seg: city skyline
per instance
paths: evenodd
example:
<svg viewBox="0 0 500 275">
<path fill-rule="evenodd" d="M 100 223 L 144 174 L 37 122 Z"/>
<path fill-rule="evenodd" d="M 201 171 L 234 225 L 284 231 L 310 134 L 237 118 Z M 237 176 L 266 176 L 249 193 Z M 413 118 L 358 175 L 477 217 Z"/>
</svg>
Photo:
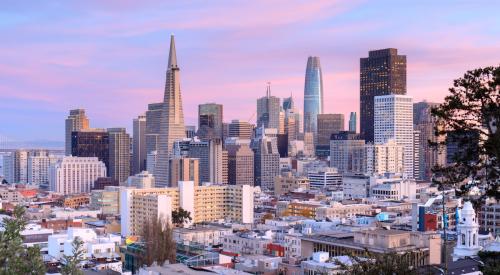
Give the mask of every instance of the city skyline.
<svg viewBox="0 0 500 275">
<path fill-rule="evenodd" d="M 236 119 L 247 120 L 255 111 L 255 100 L 264 94 L 267 80 L 271 82 L 274 95 L 284 99 L 292 93 L 297 106 L 303 106 L 304 65 L 309 55 L 320 56 L 324 80 L 324 113 L 341 113 L 347 116 L 352 111 L 359 113 L 359 58 L 366 56 L 369 50 L 395 47 L 408 57 L 408 95 L 419 101 L 441 102 L 455 78 L 460 77 L 466 70 L 489 65 L 500 57 L 498 50 L 500 25 L 494 14 L 487 12 L 495 9 L 495 3 L 482 2 L 453 4 L 445 1 L 438 3 L 401 3 L 385 1 L 384 5 L 393 12 L 391 19 L 374 21 L 366 20 L 371 16 L 381 18 L 382 9 L 376 4 L 359 2 L 352 4 L 318 2 L 312 5 L 296 3 L 277 8 L 260 3 L 247 10 L 218 6 L 198 7 L 194 4 L 170 5 L 158 8 L 159 3 L 139 7 L 130 2 L 118 7 L 112 4 L 100 6 L 94 3 L 72 5 L 63 3 L 53 8 L 65 10 L 58 16 L 33 16 L 39 7 L 13 3 L 2 15 L 0 30 L 4 34 L 5 42 L 2 46 L 0 68 L 2 83 L 0 87 L 0 134 L 16 140 L 30 140 L 35 136 L 40 139 L 64 141 L 64 119 L 69 109 L 84 108 L 94 128 L 127 127 L 127 132 L 132 133 L 132 119 L 145 112 L 148 103 L 161 101 L 169 33 L 175 33 L 180 45 L 179 58 L 183 63 L 182 88 L 186 125 L 197 125 L 197 105 L 209 102 L 224 104 L 224 122 Z M 480 14 L 482 21 L 473 20 Z M 256 13 L 261 13 L 258 19 L 254 18 Z M 75 23 L 79 28 L 70 28 Z"/>
</svg>

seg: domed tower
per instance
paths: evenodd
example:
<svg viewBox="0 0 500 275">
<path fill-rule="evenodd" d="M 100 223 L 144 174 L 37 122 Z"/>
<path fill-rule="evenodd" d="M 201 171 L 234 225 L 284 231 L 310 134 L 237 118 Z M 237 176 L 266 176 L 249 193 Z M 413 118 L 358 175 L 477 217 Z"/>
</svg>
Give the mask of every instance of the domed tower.
<svg viewBox="0 0 500 275">
<path fill-rule="evenodd" d="M 476 214 L 471 202 L 467 201 L 464 205 L 460 212 L 459 220 L 457 220 L 457 243 L 454 249 L 453 258 L 455 260 L 462 258 L 475 256 L 481 248 L 479 245 L 479 241 L 478 234 L 479 226 L 477 220 Z"/>
</svg>

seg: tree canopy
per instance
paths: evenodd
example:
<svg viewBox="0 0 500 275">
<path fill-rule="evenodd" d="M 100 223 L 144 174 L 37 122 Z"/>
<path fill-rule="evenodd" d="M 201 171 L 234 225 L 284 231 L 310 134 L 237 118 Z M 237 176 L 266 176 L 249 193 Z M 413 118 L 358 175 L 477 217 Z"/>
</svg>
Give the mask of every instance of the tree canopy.
<svg viewBox="0 0 500 275">
<path fill-rule="evenodd" d="M 173 238 L 172 229 L 169 223 L 164 219 L 160 217 L 159 219 L 151 220 L 144 225 L 142 236 L 145 248 L 145 255 L 141 260 L 144 265 L 150 266 L 154 263 L 161 265 L 167 260 L 171 263 L 175 263 L 176 257 L 176 244 Z"/>
<path fill-rule="evenodd" d="M 191 214 L 189 211 L 185 210 L 181 207 L 178 208 L 180 209 L 172 211 L 172 223 L 178 226 L 182 226 L 186 223 L 192 220 Z"/>
</svg>

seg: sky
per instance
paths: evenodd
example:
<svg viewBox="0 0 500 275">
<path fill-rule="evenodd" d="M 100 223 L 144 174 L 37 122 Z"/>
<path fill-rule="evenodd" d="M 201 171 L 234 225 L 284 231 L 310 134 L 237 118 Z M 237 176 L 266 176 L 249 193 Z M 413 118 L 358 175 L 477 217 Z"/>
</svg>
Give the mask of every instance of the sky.
<svg viewBox="0 0 500 275">
<path fill-rule="evenodd" d="M 254 121 L 257 98 L 265 95 L 266 83 L 271 82 L 271 94 L 281 97 L 294 96 L 297 107 L 302 110 L 305 68 L 307 57 L 313 55 L 321 58 L 324 81 L 325 113 L 344 113 L 347 121 L 349 112 L 359 110 L 359 58 L 367 56 L 370 49 L 397 48 L 399 53 L 407 56 L 407 91 L 417 101 L 441 102 L 454 80 L 470 69 L 500 64 L 500 1 L 459 1 L 455 0 L 425 1 L 294 1 L 195 1 L 133 0 L 37 1 L 3 0 L 0 14 L 0 139 L 64 141 L 64 121 L 70 109 L 85 108 L 92 128 L 127 127 L 131 133 L 132 119 L 147 110 L 147 104 L 162 101 L 170 35 L 175 33 L 178 62 L 181 70 L 181 88 L 186 125 L 196 125 L 197 104 L 212 102 L 224 104 L 224 120 L 240 119 Z"/>
</svg>

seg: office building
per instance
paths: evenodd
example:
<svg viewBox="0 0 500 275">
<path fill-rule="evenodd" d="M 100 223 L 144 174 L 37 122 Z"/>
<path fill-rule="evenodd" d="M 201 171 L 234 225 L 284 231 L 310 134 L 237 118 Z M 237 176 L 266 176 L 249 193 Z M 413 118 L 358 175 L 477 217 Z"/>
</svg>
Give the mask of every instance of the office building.
<svg viewBox="0 0 500 275">
<path fill-rule="evenodd" d="M 230 124 L 229 123 L 228 128 L 229 134 L 228 132 L 228 137 L 235 137 L 241 139 L 246 139 L 248 140 L 252 138 L 253 131 L 254 125 L 242 120 L 232 120 Z"/>
<path fill-rule="evenodd" d="M 357 127 L 357 119 L 356 112 L 352 112 L 350 113 L 349 122 L 349 132 L 356 133 Z"/>
<path fill-rule="evenodd" d="M 365 156 L 365 141 L 361 138 L 359 134 L 344 131 L 337 134 L 332 135 L 330 142 L 330 166 L 337 168 L 340 173 L 364 173 L 366 168 Z"/>
<path fill-rule="evenodd" d="M 254 153 L 247 144 L 226 144 L 226 149 L 228 153 L 228 183 L 231 185 L 247 185 L 254 186 Z"/>
<path fill-rule="evenodd" d="M 377 200 L 401 200 L 405 198 L 412 199 L 412 200 L 416 199 L 416 183 L 413 179 L 391 178 L 384 178 L 382 177 L 377 179 L 376 183 L 371 185 L 370 190 L 370 197 L 371 197 Z"/>
<path fill-rule="evenodd" d="M 427 181 L 431 179 L 432 175 L 432 168 L 436 166 L 444 166 L 446 163 L 446 149 L 436 150 L 429 145 L 429 141 L 434 142 L 444 142 L 445 138 L 444 136 L 438 137 L 435 134 L 436 120 L 431 113 L 431 109 L 439 104 L 436 103 L 424 102 L 415 103 L 413 106 L 414 114 L 414 121 L 415 129 L 420 132 L 419 147 L 420 156 L 419 163 L 419 169 L 420 173 L 419 178 Z"/>
<path fill-rule="evenodd" d="M 309 56 L 307 62 L 306 73 L 305 73 L 304 96 L 304 126 L 303 128 L 304 132 L 310 132 L 316 134 L 317 126 L 317 115 L 323 113 L 324 104 L 323 101 L 323 96 L 324 92 L 323 87 L 323 82 L 322 71 L 319 57 L 315 56 Z"/>
<path fill-rule="evenodd" d="M 132 165 L 131 170 L 132 174 L 137 174 L 146 169 L 146 159 L 147 155 L 146 148 L 146 126 L 147 122 L 146 119 L 146 115 L 141 115 L 133 120 L 133 144 Z"/>
<path fill-rule="evenodd" d="M 252 186 L 217 185 L 212 184 L 197 186 L 192 182 L 179 182 L 179 187 L 138 189 L 130 188 L 124 188 L 120 190 L 121 235 L 126 236 L 141 234 L 143 226 L 148 219 L 162 217 L 169 220 L 171 216 L 171 212 L 181 207 L 191 213 L 192 223 L 220 221 L 224 220 L 245 223 L 253 223 L 254 198 L 254 190 Z"/>
<path fill-rule="evenodd" d="M 147 154 L 146 169 L 149 173 L 153 174 L 156 168 L 157 158 L 157 151 L 152 151 Z"/>
<path fill-rule="evenodd" d="M 162 186 L 168 186 L 169 182 L 168 175 L 169 167 L 168 169 L 169 159 L 171 158 L 174 141 L 182 139 L 186 137 L 180 87 L 180 70 L 177 63 L 176 51 L 175 46 L 174 37 L 172 34 L 171 38 L 168 65 L 166 76 L 165 92 L 163 102 L 165 103 L 162 108 L 160 123 L 160 131 L 158 145 L 158 153 L 154 176 L 155 175 L 157 185 Z"/>
<path fill-rule="evenodd" d="M 64 157 L 58 161 L 54 165 L 49 168 L 49 182 L 50 190 L 63 195 L 85 193 L 90 193 L 95 181 L 101 177 L 106 177 L 106 165 L 96 157 L 72 157 Z"/>
<path fill-rule="evenodd" d="M 279 175 L 275 177 L 274 188 L 274 195 L 279 197 L 297 189 L 308 190 L 310 189 L 310 183 L 308 177 L 299 177 L 295 176 L 290 172 L 283 175 Z"/>
<path fill-rule="evenodd" d="M 295 107 L 294 101 L 292 96 L 283 99 L 283 103 L 282 105 L 284 113 L 284 132 L 288 137 L 289 141 L 296 140 L 300 137 L 299 136 L 303 131 L 303 124 L 301 118 L 301 114 Z"/>
<path fill-rule="evenodd" d="M 374 142 L 374 117 L 375 113 L 374 108 L 375 107 L 374 100 L 375 96 L 390 95 L 405 95 L 407 91 L 406 84 L 406 56 L 397 54 L 397 49 L 385 49 L 370 51 L 368 58 L 360 58 L 360 132 L 363 139 L 367 142 Z"/>
<path fill-rule="evenodd" d="M 387 95 L 385 96 L 376 96 L 374 100 L 374 117 L 375 143 L 385 143 L 392 139 L 399 145 L 403 146 L 404 152 L 404 172 L 409 178 L 413 178 L 414 168 L 414 140 L 413 117 L 413 106 L 411 97 L 402 95 Z"/>
<path fill-rule="evenodd" d="M 94 185 L 91 189 L 92 190 L 102 190 L 109 186 L 118 186 L 120 185 L 118 181 L 110 177 L 100 177 L 95 180 Z"/>
<path fill-rule="evenodd" d="M 155 179 L 153 175 L 147 171 L 142 171 L 142 172 L 135 175 L 129 176 L 126 182 L 126 186 L 128 187 L 141 188 L 154 188 L 155 186 Z"/>
<path fill-rule="evenodd" d="M 225 178 L 223 166 L 223 147 L 222 140 L 217 138 L 208 140 L 202 141 L 196 139 L 189 141 L 188 145 L 188 149 L 187 156 L 191 158 L 195 158 L 199 159 L 199 179 L 199 183 L 209 182 L 214 183 L 223 183 Z"/>
<path fill-rule="evenodd" d="M 268 83 L 266 92 L 266 96 L 258 99 L 257 102 L 257 127 L 273 128 L 279 130 L 280 128 L 280 99 L 277 97 L 271 95 L 270 86 Z"/>
<path fill-rule="evenodd" d="M 312 189 L 319 189 L 325 191 L 342 191 L 343 184 L 342 181 L 342 176 L 336 168 L 330 167 L 320 168 L 314 170 L 310 170 L 307 175 L 309 180 L 311 190 Z"/>
<path fill-rule="evenodd" d="M 95 210 L 101 210 L 101 215 L 119 215 L 119 187 L 113 186 L 108 186 L 102 189 L 95 189 L 91 191 L 90 200 L 90 209 Z"/>
<path fill-rule="evenodd" d="M 109 144 L 109 167 L 108 172 L 109 176 L 119 181 L 120 183 L 126 180 L 130 174 L 130 136 L 126 132 L 125 128 L 108 128 Z"/>
<path fill-rule="evenodd" d="M 85 109 L 75 109 L 70 111 L 69 117 L 65 120 L 65 155 L 71 155 L 72 151 L 72 132 L 88 129 L 89 127 L 89 121 L 85 113 Z"/>
<path fill-rule="evenodd" d="M 106 165 L 107 169 L 109 169 L 109 136 L 108 132 L 104 129 L 92 128 L 76 131 L 72 133 L 71 146 L 71 155 L 77 157 L 96 157 Z"/>
<path fill-rule="evenodd" d="M 52 155 L 40 154 L 42 155 L 29 155 L 27 161 L 27 182 L 30 184 L 40 186 L 48 186 L 48 175 L 49 167 L 54 164 L 59 160 L 59 157 Z"/>
<path fill-rule="evenodd" d="M 254 169 L 255 185 L 260 186 L 264 190 L 268 190 L 272 191 L 274 188 L 274 183 L 275 177 L 279 175 L 280 168 L 279 170 L 280 155 L 278 151 L 277 142 L 277 138 L 263 137 L 255 141 L 254 148 Z"/>
<path fill-rule="evenodd" d="M 195 158 L 175 157 L 170 160 L 170 186 L 175 187 L 177 186 L 179 181 L 190 181 L 194 182 L 195 186 L 199 185 L 200 176 L 199 171 L 200 164 L 199 163 L 199 159 Z"/>
<path fill-rule="evenodd" d="M 162 103 L 154 103 L 148 104 L 148 109 L 146 112 L 146 153 L 147 154 L 153 151 L 158 151 L 158 142 L 160 130 L 160 122 L 162 114 L 162 110 L 164 107 L 165 103 L 161 102 Z"/>
<path fill-rule="evenodd" d="M 309 157 L 313 157 L 315 156 L 314 137 L 314 133 L 312 132 L 304 132 L 303 135 L 303 143 L 304 147 L 303 152 L 304 156 Z"/>
<path fill-rule="evenodd" d="M 214 103 L 207 103 L 205 104 L 200 104 L 198 107 L 198 129 L 197 136 L 201 139 L 210 139 L 217 138 L 223 140 L 223 105 Z"/>
<path fill-rule="evenodd" d="M 413 172 L 414 178 L 418 180 L 422 180 L 420 169 L 420 159 L 423 154 L 422 146 L 420 145 L 421 139 L 420 137 L 421 133 L 419 130 L 415 129 L 413 131 Z"/>
<path fill-rule="evenodd" d="M 365 158 L 366 162 L 365 169 L 365 173 L 372 174 L 386 174 L 384 173 L 402 174 L 404 171 L 404 147 L 400 145 L 396 144 L 395 140 L 390 140 L 384 144 L 372 144 L 370 143 L 365 145 Z"/>
<path fill-rule="evenodd" d="M 194 138 L 196 135 L 196 126 L 192 125 L 186 125 L 185 128 L 185 132 L 186 138 Z"/>
<path fill-rule="evenodd" d="M 28 158 L 30 154 L 28 150 L 18 149 L 3 157 L 3 169 L 5 180 L 9 183 L 28 183 Z"/>
<path fill-rule="evenodd" d="M 330 146 L 330 139 L 332 134 L 336 134 L 344 130 L 344 114 L 318 114 L 317 119 L 317 130 L 316 151 L 316 155 L 319 156 L 325 157 L 329 156 Z"/>
</svg>

